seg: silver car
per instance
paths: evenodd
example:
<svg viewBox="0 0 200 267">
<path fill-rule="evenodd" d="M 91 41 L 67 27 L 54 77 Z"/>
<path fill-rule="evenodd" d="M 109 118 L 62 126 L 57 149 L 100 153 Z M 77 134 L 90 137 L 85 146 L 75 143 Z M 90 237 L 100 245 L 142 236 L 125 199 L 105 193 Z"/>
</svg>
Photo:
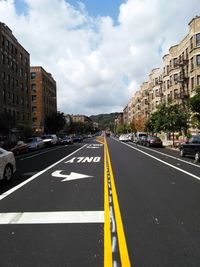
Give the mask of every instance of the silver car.
<svg viewBox="0 0 200 267">
<path fill-rule="evenodd" d="M 40 149 L 44 147 L 44 142 L 42 138 L 38 137 L 31 137 L 33 138 L 28 138 L 27 141 L 28 149 L 31 150 L 35 150 Z"/>
<path fill-rule="evenodd" d="M 13 175 L 16 170 L 16 164 L 14 154 L 12 152 L 4 150 L 5 149 L 0 148 L 0 180 L 5 179 L 3 180 L 7 180 L 7 181 L 11 179 Z"/>
</svg>

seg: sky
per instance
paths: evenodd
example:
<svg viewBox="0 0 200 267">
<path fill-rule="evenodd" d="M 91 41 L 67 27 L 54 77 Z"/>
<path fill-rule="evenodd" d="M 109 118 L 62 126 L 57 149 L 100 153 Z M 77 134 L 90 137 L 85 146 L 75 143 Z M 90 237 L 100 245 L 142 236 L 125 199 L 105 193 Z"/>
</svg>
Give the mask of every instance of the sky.
<svg viewBox="0 0 200 267">
<path fill-rule="evenodd" d="M 81 0 L 0 0 L 0 21 L 7 24 L 19 42 L 30 54 L 31 66 L 42 66 L 46 71 L 51 73 L 57 83 L 57 102 L 58 110 L 67 114 L 77 114 L 92 115 L 115 112 L 121 112 L 132 96 L 135 91 L 139 90 L 141 84 L 148 79 L 148 75 L 152 69 L 161 66 L 163 56 L 168 53 L 170 46 L 177 44 L 185 37 L 189 30 L 188 24 L 196 15 L 200 15 L 200 7 L 199 0 L 167 0 Z"/>
</svg>

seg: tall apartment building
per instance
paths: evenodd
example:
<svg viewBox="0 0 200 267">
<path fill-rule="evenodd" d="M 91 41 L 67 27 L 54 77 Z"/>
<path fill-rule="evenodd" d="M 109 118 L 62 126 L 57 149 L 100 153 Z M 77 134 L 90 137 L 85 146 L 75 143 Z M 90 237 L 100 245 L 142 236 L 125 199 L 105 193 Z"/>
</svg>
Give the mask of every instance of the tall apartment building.
<svg viewBox="0 0 200 267">
<path fill-rule="evenodd" d="M 142 117 L 145 121 L 149 116 L 149 115 L 156 111 L 157 107 L 160 103 L 172 101 L 184 105 L 187 98 L 194 95 L 196 85 L 200 85 L 200 16 L 197 16 L 190 21 L 189 26 L 189 32 L 185 38 L 178 44 L 170 47 L 168 54 L 164 55 L 163 58 L 162 64 L 159 68 L 153 69 L 149 75 L 149 80 L 144 83 L 140 88 L 140 90 L 135 92 L 132 100 L 133 108 L 133 117 L 137 119 Z"/>
<path fill-rule="evenodd" d="M 32 66 L 30 69 L 30 74 L 31 96 L 31 104 L 32 122 L 32 126 L 34 131 L 38 133 L 43 133 L 44 131 L 44 127 L 45 117 L 54 113 L 57 112 L 57 96 L 56 83 L 51 74 L 47 72 L 40 66 Z"/>
<path fill-rule="evenodd" d="M 0 22 L 0 115 L 3 116 L 8 113 L 12 117 L 15 122 L 15 127 L 18 127 L 20 125 L 27 125 L 30 121 L 31 117 L 30 100 L 30 57 L 29 53 L 25 50 L 17 40 L 8 26 Z"/>
</svg>

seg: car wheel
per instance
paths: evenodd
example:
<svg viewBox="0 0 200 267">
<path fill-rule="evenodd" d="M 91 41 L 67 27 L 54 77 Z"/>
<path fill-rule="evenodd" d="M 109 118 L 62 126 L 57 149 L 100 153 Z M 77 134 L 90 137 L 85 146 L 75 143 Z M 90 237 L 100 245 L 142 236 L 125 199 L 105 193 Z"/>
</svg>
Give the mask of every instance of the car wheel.
<svg viewBox="0 0 200 267">
<path fill-rule="evenodd" d="M 11 179 L 13 175 L 13 170 L 11 165 L 9 164 L 7 165 L 6 166 L 4 170 L 4 172 L 3 179 L 7 181 L 11 180 Z"/>
<path fill-rule="evenodd" d="M 185 155 L 184 149 L 181 149 L 180 152 L 180 156 L 182 157 L 186 156 Z"/>
<path fill-rule="evenodd" d="M 196 152 L 195 155 L 195 160 L 196 162 L 200 161 L 200 153 L 198 152 Z"/>
</svg>

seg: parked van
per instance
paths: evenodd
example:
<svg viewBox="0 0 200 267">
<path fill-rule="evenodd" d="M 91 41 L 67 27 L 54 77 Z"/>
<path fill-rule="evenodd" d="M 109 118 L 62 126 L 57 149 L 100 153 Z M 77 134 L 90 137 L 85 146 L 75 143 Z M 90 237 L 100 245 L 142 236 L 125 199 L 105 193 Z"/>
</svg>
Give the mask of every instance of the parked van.
<svg viewBox="0 0 200 267">
<path fill-rule="evenodd" d="M 49 134 L 51 135 L 44 135 L 42 138 L 44 142 L 45 146 L 50 146 L 57 145 L 58 141 L 58 137 L 54 134 Z"/>
<path fill-rule="evenodd" d="M 147 133 L 143 132 L 136 132 L 134 135 L 133 142 L 137 144 L 139 144 L 141 140 L 142 135 L 143 136 L 147 136 Z"/>
</svg>

